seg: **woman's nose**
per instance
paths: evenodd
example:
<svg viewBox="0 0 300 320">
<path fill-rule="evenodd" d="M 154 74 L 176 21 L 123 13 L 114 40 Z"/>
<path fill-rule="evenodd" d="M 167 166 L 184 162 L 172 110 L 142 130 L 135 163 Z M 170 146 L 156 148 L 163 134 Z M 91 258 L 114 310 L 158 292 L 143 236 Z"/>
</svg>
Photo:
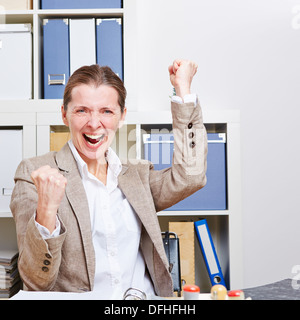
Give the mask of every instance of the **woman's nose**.
<svg viewBox="0 0 300 320">
<path fill-rule="evenodd" d="M 88 125 L 93 128 L 97 128 L 102 125 L 101 122 L 101 120 L 99 116 L 92 114 L 91 114 L 89 119 L 88 121 Z"/>
</svg>

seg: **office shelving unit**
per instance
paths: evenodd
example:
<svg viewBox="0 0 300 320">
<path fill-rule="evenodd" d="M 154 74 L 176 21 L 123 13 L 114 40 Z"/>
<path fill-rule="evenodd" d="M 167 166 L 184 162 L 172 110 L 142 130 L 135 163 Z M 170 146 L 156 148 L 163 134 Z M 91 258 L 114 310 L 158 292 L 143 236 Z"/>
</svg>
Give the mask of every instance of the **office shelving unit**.
<svg viewBox="0 0 300 320">
<path fill-rule="evenodd" d="M 49 10 L 51 9 L 43 10 L 39 8 L 39 1 L 35 0 L 33 3 L 33 9 L 24 11 L 6 11 L 5 16 L 5 23 L 28 23 L 32 24 L 33 46 L 33 99 L 42 99 L 42 85 L 43 81 L 42 68 L 42 33 L 43 19 L 60 18 L 87 18 L 92 17 L 96 18 L 113 17 L 118 17 L 122 18 L 124 13 L 124 9 L 79 9 Z"/>
<path fill-rule="evenodd" d="M 14 100 L 0 101 L 0 128 L 10 128 L 19 127 L 23 129 L 23 157 L 27 158 L 46 153 L 50 150 L 50 133 L 52 129 L 60 131 L 63 124 L 60 112 L 62 100 L 42 100 L 42 23 L 44 18 L 67 17 L 118 17 L 123 18 L 124 37 L 124 70 L 125 86 L 134 91 L 135 85 L 134 73 L 132 67 L 135 63 L 136 52 L 135 43 L 136 26 L 135 24 L 136 16 L 135 6 L 136 0 L 123 1 L 123 8 L 119 9 L 53 10 L 40 10 L 39 0 L 34 0 L 32 10 L 6 12 L 5 23 L 31 23 L 33 35 L 33 91 L 32 100 Z M 243 288 L 242 228 L 241 201 L 240 146 L 240 116 L 238 110 L 210 110 L 203 107 L 203 114 L 206 127 L 209 132 L 225 132 L 227 136 L 226 140 L 227 168 L 227 209 L 214 211 L 167 211 L 158 213 L 162 230 L 168 229 L 168 221 L 195 221 L 206 217 L 211 230 L 223 272 L 231 288 Z M 128 112 L 126 122 L 116 137 L 115 148 L 121 158 L 142 158 L 142 131 L 144 126 L 150 126 L 169 127 L 172 121 L 170 111 L 161 111 L 154 114 L 150 111 L 139 111 L 135 101 L 130 96 L 127 101 L 129 110 L 138 110 Z M 14 222 L 10 212 L 0 212 L 0 248 L 13 248 L 17 247 Z M 210 289 L 205 267 L 201 257 L 200 249 L 195 238 L 196 244 L 196 264 L 195 268 L 196 276 L 196 282 L 203 292 Z"/>
</svg>

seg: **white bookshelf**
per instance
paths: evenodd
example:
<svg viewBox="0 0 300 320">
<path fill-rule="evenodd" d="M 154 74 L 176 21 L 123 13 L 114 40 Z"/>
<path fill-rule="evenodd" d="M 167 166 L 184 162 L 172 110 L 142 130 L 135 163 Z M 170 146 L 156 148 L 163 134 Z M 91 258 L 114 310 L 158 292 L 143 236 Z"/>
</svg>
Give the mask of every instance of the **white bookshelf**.
<svg viewBox="0 0 300 320">
<path fill-rule="evenodd" d="M 23 157 L 27 158 L 46 153 L 50 150 L 50 132 L 52 126 L 63 126 L 60 109 L 63 100 L 47 100 L 41 99 L 42 70 L 42 22 L 44 18 L 59 17 L 122 17 L 124 29 L 124 73 L 125 85 L 129 93 L 127 102 L 128 110 L 125 126 L 132 141 L 130 148 L 136 158 L 142 158 L 141 129 L 143 125 L 171 125 L 171 113 L 167 111 L 154 112 L 148 111 L 139 111 L 135 98 L 136 68 L 135 60 L 137 55 L 135 43 L 136 30 L 135 25 L 135 8 L 136 0 L 123 1 L 124 8 L 108 10 L 40 10 L 38 0 L 34 0 L 32 10 L 6 12 L 6 23 L 31 23 L 33 32 L 33 100 L 16 100 L 0 101 L 0 127 L 23 127 Z M 238 110 L 211 110 L 203 108 L 203 115 L 205 124 L 211 130 L 226 129 L 227 167 L 227 188 L 228 206 L 227 210 L 200 211 L 173 211 L 159 212 L 158 214 L 162 229 L 166 229 L 168 221 L 194 221 L 201 218 L 207 218 L 212 229 L 213 236 L 223 271 L 229 276 L 231 288 L 243 288 L 242 222 L 241 209 L 241 177 L 240 144 L 240 115 Z M 0 212 L 0 240 L 1 246 L 16 246 L 15 231 L 11 212 Z M 197 253 L 196 258 L 196 281 L 203 288 L 208 287 L 205 267 L 201 261 L 201 256 L 196 244 Z M 121 156 L 127 156 L 128 148 L 120 150 Z M 1 230 L 10 230 L 8 238 L 6 232 Z"/>
</svg>

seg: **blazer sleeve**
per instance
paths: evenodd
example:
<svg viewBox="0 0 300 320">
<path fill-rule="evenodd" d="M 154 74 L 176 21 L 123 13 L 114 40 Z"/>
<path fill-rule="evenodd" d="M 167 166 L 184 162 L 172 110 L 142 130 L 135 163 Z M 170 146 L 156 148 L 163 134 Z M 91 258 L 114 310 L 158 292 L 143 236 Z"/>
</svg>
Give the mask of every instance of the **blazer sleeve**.
<svg viewBox="0 0 300 320">
<path fill-rule="evenodd" d="M 172 163 L 172 167 L 159 171 L 153 169 L 153 166 L 150 167 L 150 186 L 155 205 L 157 211 L 163 210 L 182 200 L 198 190 L 204 187 L 206 183 L 207 155 L 207 135 L 205 127 L 203 123 L 202 111 L 199 102 L 195 107 L 195 103 L 181 103 L 172 102 L 171 107 L 173 122 L 174 144 L 174 150 Z"/>
<path fill-rule="evenodd" d="M 55 282 L 58 274 L 61 260 L 61 250 L 66 234 L 66 229 L 61 221 L 61 234 L 57 237 L 50 239 L 44 240 L 36 226 L 34 218 L 34 214 L 36 210 L 38 197 L 36 189 L 31 179 L 30 174 L 35 168 L 31 161 L 27 159 L 22 161 L 17 170 L 15 176 L 15 185 L 12 196 L 10 206 L 16 225 L 17 235 L 18 239 L 19 255 L 18 267 L 20 275 L 24 283 L 29 290 L 35 290 L 46 291 L 51 289 Z"/>
</svg>

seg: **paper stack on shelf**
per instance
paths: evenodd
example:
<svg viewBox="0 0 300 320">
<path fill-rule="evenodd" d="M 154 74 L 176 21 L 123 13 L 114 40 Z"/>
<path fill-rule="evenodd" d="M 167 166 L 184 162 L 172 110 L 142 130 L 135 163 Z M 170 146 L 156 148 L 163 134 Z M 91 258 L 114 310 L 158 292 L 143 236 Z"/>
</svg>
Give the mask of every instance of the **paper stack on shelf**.
<svg viewBox="0 0 300 320">
<path fill-rule="evenodd" d="M 0 250 L 0 298 L 9 298 L 19 291 L 21 287 L 21 282 L 17 266 L 18 255 L 18 251 L 8 250 Z"/>
</svg>

